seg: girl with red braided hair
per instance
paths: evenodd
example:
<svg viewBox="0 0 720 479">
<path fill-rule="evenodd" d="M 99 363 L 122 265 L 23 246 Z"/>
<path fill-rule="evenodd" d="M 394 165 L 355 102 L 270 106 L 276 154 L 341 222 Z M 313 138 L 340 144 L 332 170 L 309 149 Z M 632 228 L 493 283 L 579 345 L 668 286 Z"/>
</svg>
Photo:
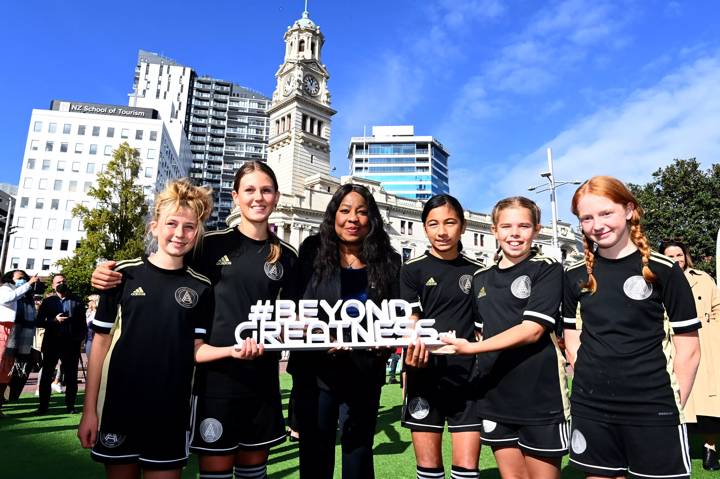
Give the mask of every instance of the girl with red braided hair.
<svg viewBox="0 0 720 479">
<path fill-rule="evenodd" d="M 689 478 L 692 471 L 682 409 L 692 387 L 699 361 L 698 320 L 690 287 L 679 266 L 666 257 L 651 250 L 640 225 L 643 211 L 629 189 L 619 180 L 606 176 L 596 176 L 582 184 L 572 198 L 572 211 L 579 218 L 585 246 L 585 260 L 567 268 L 564 285 L 563 315 L 568 358 L 575 370 L 571 399 L 572 427 L 569 461 L 589 477 L 656 477 Z"/>
</svg>

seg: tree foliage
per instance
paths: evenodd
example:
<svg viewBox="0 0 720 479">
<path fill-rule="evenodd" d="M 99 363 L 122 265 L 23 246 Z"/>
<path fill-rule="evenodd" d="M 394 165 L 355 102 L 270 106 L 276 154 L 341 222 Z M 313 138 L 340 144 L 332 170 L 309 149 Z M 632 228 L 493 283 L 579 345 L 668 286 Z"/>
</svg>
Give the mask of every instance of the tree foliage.
<svg viewBox="0 0 720 479">
<path fill-rule="evenodd" d="M 112 160 L 107 164 L 105 171 L 97 175 L 97 184 L 89 190 L 88 195 L 98 201 L 94 209 L 78 204 L 72 211 L 73 215 L 81 219 L 86 232 L 86 237 L 76 249 L 73 256 L 58 261 L 69 284 L 74 291 L 83 294 L 90 293 L 90 277 L 98 259 L 107 258 L 118 260 L 134 258 L 144 253 L 145 225 L 148 209 L 141 186 L 137 183 L 141 166 L 138 151 L 124 142 L 114 151 Z"/>
<path fill-rule="evenodd" d="M 642 224 L 655 250 L 663 239 L 671 238 L 680 239 L 687 244 L 696 267 L 714 275 L 716 248 L 716 237 L 720 223 L 720 164 L 713 164 L 708 170 L 703 171 L 698 161 L 693 159 L 676 159 L 672 164 L 653 173 L 651 181 L 644 185 L 629 185 L 646 213 Z"/>
</svg>

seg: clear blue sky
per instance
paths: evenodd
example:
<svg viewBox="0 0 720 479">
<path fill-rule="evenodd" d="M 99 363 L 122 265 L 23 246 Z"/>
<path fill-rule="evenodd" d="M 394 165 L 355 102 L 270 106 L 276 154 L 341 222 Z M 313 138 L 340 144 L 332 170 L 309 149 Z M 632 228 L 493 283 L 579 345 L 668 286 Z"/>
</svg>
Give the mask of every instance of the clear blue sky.
<svg viewBox="0 0 720 479">
<path fill-rule="evenodd" d="M 339 174 L 347 174 L 346 154 L 349 137 L 362 135 L 363 125 L 414 124 L 418 134 L 436 135 L 451 152 L 451 190 L 470 209 L 487 211 L 499 197 L 525 193 L 528 186 L 542 182 L 538 174 L 546 168 L 545 147 L 553 146 L 557 179 L 583 179 L 593 174 L 613 174 L 627 181 L 646 182 L 653 171 L 677 158 L 697 157 L 705 167 L 720 160 L 720 2 L 570 0 L 546 2 L 483 0 L 424 0 L 364 1 L 310 0 L 310 15 L 327 37 L 322 57 L 331 74 L 329 85 L 336 114 L 332 127 L 332 162 Z M 283 58 L 283 32 L 303 12 L 302 0 L 184 1 L 129 1 L 121 2 L 6 2 L 0 24 L 3 69 L 0 78 L 0 140 L 1 154 L 0 182 L 17 183 L 32 108 L 48 108 L 51 99 L 127 104 L 138 48 L 162 53 L 200 72 L 238 83 L 271 95 L 275 85 L 274 74 Z M 569 186 L 560 196 L 560 217 L 569 219 Z M 545 207 L 546 195 L 535 197 Z"/>
</svg>

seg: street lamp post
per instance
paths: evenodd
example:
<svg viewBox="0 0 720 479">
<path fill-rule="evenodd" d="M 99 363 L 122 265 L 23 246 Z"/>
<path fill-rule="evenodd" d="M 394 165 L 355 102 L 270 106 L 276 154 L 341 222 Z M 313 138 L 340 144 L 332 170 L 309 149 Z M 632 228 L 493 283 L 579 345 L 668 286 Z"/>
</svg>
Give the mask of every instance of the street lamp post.
<svg viewBox="0 0 720 479">
<path fill-rule="evenodd" d="M 550 191 L 550 195 L 552 219 L 552 245 L 555 251 L 559 251 L 558 228 L 558 216 L 556 194 L 556 189 L 562 186 L 570 184 L 575 185 L 581 184 L 581 181 L 556 181 L 554 175 L 552 154 L 552 150 L 549 146 L 547 149 L 548 171 L 541 174 L 541 177 L 546 178 L 549 184 L 542 184 L 534 186 L 528 188 L 528 190 L 537 193 L 541 193 L 546 191 Z"/>
<path fill-rule="evenodd" d="M 8 248 L 7 242 L 9 234 L 9 227 L 14 197 L 11 195 L 9 195 L 8 203 L 8 207 L 5 219 L 5 226 L 4 230 L 2 246 L 2 250 L 0 253 L 0 270 L 4 271 L 4 264 L 5 260 L 6 252 Z"/>
</svg>

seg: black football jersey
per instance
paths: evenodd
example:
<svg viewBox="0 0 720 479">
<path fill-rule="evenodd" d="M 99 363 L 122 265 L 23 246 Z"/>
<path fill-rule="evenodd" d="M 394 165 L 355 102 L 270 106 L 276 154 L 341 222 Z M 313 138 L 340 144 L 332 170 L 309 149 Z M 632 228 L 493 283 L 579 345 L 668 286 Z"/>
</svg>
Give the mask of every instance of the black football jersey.
<svg viewBox="0 0 720 479">
<path fill-rule="evenodd" d="M 214 296 L 214 314 L 209 328 L 207 344 L 222 347 L 236 344 L 235 331 L 238 324 L 247 321 L 251 306 L 256 304 L 258 300 L 275 302 L 283 290 L 283 296 L 293 298 L 289 291 L 297 285 L 296 273 L 297 253 L 291 246 L 281 241 L 282 252 L 279 261 L 272 263 L 267 261 L 271 244 L 269 240 L 254 240 L 242 234 L 237 227 L 207 233 L 191 257 L 191 263 L 195 269 L 208 276 L 213 286 Z M 268 352 L 253 360 L 242 360 L 227 358 L 198 365 L 195 384 L 196 393 L 213 397 L 250 397 L 276 394 L 279 389 L 279 353 Z"/>
<path fill-rule="evenodd" d="M 680 267 L 665 256 L 652 252 L 649 267 L 658 279 L 655 283 L 647 283 L 642 275 L 641 253 L 637 251 L 621 259 L 606 259 L 596 254 L 593 271 L 597 284 L 596 292 L 592 293 L 583 286 L 588 277 L 584 261 L 569 267 L 565 274 L 563 309 L 563 320 L 565 329 L 581 329 L 580 346 L 576 360 L 571 400 L 573 415 L 614 423 L 646 425 L 676 425 L 682 420 L 678 387 L 673 371 L 671 352 L 671 334 L 695 331 L 700 328 L 690 287 Z"/>
<path fill-rule="evenodd" d="M 478 355 L 481 383 L 480 415 L 484 418 L 505 423 L 528 425 L 552 424 L 564 421 L 569 417 L 569 405 L 563 357 L 558 345 L 555 330 L 559 317 L 559 309 L 562 297 L 562 266 L 554 259 L 532 253 L 526 260 L 507 268 L 499 268 L 497 264 L 477 272 L 473 278 L 472 293 L 475 307 L 476 321 L 482 325 L 484 339 L 490 338 L 526 321 L 533 321 L 544 327 L 544 333 L 537 342 L 510 349 Z"/>
<path fill-rule="evenodd" d="M 118 433 L 126 433 L 140 430 L 144 432 L 149 427 L 175 426 L 189 421 L 191 388 L 194 363 L 194 342 L 196 338 L 205 339 L 212 312 L 212 293 L 209 279 L 187 267 L 176 270 L 161 269 L 144 258 L 118 262 L 116 270 L 123 274 L 122 283 L 116 287 L 101 293 L 97 311 L 91 326 L 97 333 L 112 335 L 111 346 L 105 359 L 98 402 L 101 421 L 101 429 Z"/>
</svg>

